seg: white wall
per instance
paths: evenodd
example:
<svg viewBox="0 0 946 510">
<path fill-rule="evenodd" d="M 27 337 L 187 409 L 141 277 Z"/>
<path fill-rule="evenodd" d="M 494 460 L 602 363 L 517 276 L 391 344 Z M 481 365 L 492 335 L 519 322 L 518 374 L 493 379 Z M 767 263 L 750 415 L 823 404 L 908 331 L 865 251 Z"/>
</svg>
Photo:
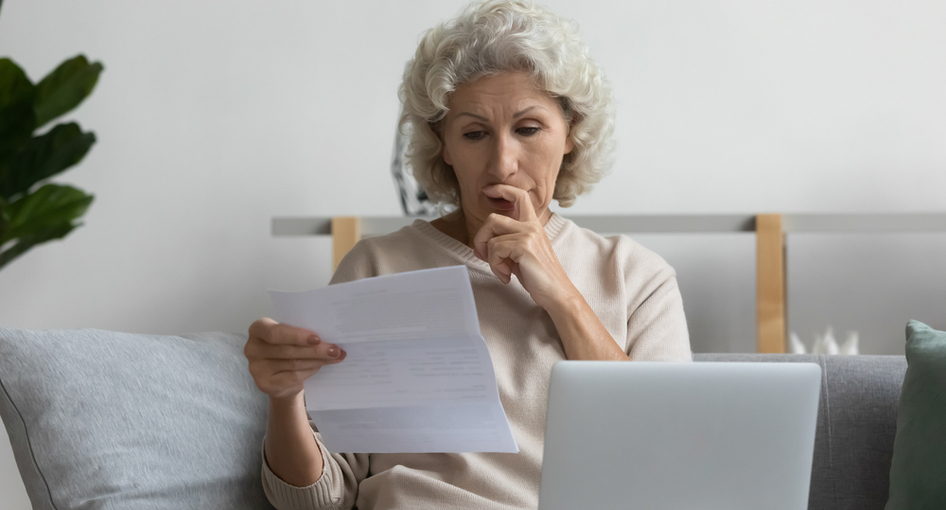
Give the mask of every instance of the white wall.
<svg viewBox="0 0 946 510">
<path fill-rule="evenodd" d="M 65 58 L 81 51 L 107 67 L 94 94 L 73 116 L 100 139 L 81 165 L 59 178 L 97 194 L 83 226 L 63 242 L 38 247 L 0 272 L 0 325 L 29 328 L 85 327 L 163 333 L 203 330 L 240 330 L 270 310 L 264 289 L 324 286 L 330 275 L 329 241 L 322 239 L 270 238 L 269 218 L 287 215 L 397 215 L 400 209 L 387 173 L 398 107 L 395 87 L 422 30 L 454 14 L 462 1 L 409 0 L 366 2 L 291 1 L 255 2 L 166 0 L 161 2 L 7 0 L 0 15 L 0 55 L 11 55 L 36 81 Z M 603 184 L 568 213 L 942 212 L 946 178 L 946 3 L 915 0 L 788 0 L 554 1 L 547 2 L 554 10 L 579 20 L 595 55 L 609 73 L 619 103 L 617 166 Z M 946 240 L 943 235 L 790 239 L 790 322 L 805 339 L 831 322 L 839 330 L 858 329 L 869 352 L 902 352 L 902 326 L 910 316 L 946 329 Z M 641 236 L 641 240 L 663 254 L 678 268 L 696 350 L 751 350 L 754 335 L 752 237 L 728 236 Z M 0 470 L 0 510 L 27 507 L 24 496 L 11 503 Z"/>
</svg>

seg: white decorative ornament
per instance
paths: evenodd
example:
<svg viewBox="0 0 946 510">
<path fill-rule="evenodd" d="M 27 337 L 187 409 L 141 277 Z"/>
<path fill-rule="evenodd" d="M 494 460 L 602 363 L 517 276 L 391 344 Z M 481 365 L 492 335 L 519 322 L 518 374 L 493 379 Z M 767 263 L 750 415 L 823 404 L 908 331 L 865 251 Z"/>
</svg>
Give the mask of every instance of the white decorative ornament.
<svg viewBox="0 0 946 510">
<path fill-rule="evenodd" d="M 839 346 L 833 332 L 833 328 L 829 325 L 823 335 L 814 334 L 814 342 L 810 350 L 810 354 L 823 355 L 855 355 L 859 354 L 859 336 L 857 331 L 849 331 L 845 342 Z M 790 352 L 794 354 L 805 354 L 809 352 L 796 333 L 790 332 L 789 344 Z"/>
<path fill-rule="evenodd" d="M 824 335 L 822 338 L 822 346 L 823 350 L 822 354 L 835 355 L 839 354 L 839 347 L 833 333 L 833 328 L 830 326 L 828 326 Z"/>
<path fill-rule="evenodd" d="M 804 344 L 800 339 L 796 333 L 792 332 L 790 334 L 790 349 L 792 354 L 806 354 L 807 350 Z"/>
<path fill-rule="evenodd" d="M 827 346 L 825 345 L 825 341 L 824 336 L 818 333 L 814 333 L 814 341 L 812 345 L 811 352 L 813 354 L 819 355 L 823 355 L 827 354 Z"/>
<path fill-rule="evenodd" d="M 839 354 L 844 355 L 855 355 L 859 354 L 859 336 L 857 331 L 849 331 L 847 339 L 840 347 Z"/>
</svg>

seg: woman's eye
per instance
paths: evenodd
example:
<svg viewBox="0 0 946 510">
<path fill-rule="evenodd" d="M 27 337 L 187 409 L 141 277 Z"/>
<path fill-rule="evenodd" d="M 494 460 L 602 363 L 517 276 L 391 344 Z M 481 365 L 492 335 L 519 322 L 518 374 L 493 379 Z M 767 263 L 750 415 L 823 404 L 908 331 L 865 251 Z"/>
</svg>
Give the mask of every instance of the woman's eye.
<svg viewBox="0 0 946 510">
<path fill-rule="evenodd" d="M 531 136 L 537 133 L 541 129 L 538 127 L 530 126 L 528 127 L 522 127 L 517 129 L 518 133 L 525 136 Z"/>
<path fill-rule="evenodd" d="M 463 137 L 469 140 L 478 140 L 485 136 L 485 132 L 483 131 L 474 131 L 472 132 L 468 132 L 463 134 Z"/>
</svg>

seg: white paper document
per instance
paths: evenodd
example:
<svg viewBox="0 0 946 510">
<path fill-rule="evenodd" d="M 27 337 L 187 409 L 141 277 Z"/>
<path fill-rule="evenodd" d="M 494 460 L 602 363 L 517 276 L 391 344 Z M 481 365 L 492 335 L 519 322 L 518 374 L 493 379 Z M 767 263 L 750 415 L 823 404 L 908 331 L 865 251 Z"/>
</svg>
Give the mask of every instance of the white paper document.
<svg viewBox="0 0 946 510">
<path fill-rule="evenodd" d="M 467 269 L 464 265 L 380 276 L 303 292 L 271 292 L 279 322 L 315 331 L 324 342 L 337 344 L 348 353 L 344 362 L 326 366 L 305 382 L 306 406 L 327 447 L 334 452 L 385 453 L 461 452 L 519 452 L 500 401 L 491 359 L 480 331 Z"/>
</svg>

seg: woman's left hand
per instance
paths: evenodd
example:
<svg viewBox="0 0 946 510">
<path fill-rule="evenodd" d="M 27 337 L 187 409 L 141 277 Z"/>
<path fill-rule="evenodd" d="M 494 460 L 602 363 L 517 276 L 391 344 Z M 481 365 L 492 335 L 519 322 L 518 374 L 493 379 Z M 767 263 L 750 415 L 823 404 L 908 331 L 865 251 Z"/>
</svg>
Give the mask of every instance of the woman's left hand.
<svg viewBox="0 0 946 510">
<path fill-rule="evenodd" d="M 509 283 L 511 275 L 515 275 L 537 304 L 547 309 L 555 303 L 560 303 L 577 291 L 565 272 L 552 248 L 544 226 L 538 217 L 528 192 L 510 185 L 498 184 L 486 189 L 487 196 L 501 198 L 516 204 L 511 217 L 491 213 L 474 237 L 473 248 L 477 257 L 489 263 L 492 272 L 504 283 Z"/>
</svg>

